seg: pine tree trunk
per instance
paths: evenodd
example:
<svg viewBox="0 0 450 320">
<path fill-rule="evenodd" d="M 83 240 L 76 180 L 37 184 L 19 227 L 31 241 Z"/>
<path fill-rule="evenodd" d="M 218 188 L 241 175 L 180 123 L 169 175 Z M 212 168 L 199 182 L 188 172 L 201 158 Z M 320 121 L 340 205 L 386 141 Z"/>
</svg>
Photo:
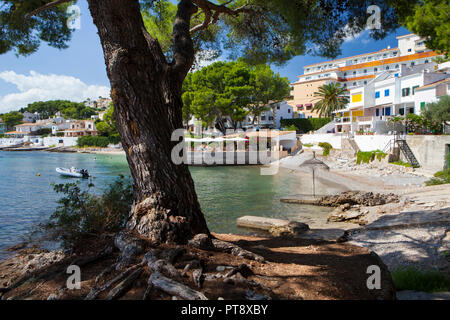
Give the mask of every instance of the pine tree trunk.
<svg viewBox="0 0 450 320">
<path fill-rule="evenodd" d="M 186 165 L 175 165 L 171 159 L 171 151 L 176 142 L 171 142 L 171 135 L 174 130 L 183 127 L 181 89 L 182 83 L 192 64 L 194 56 L 189 30 L 190 18 L 195 9 L 191 2 L 181 0 L 174 26 L 175 58 L 173 63 L 167 63 L 158 42 L 147 33 L 142 20 L 138 0 L 88 0 L 90 12 L 98 29 L 104 53 L 107 72 L 111 86 L 111 96 L 115 105 L 114 114 L 134 182 L 135 201 L 127 227 L 158 243 L 165 242 L 183 243 L 198 233 L 209 233 L 196 195 L 193 181 Z"/>
</svg>

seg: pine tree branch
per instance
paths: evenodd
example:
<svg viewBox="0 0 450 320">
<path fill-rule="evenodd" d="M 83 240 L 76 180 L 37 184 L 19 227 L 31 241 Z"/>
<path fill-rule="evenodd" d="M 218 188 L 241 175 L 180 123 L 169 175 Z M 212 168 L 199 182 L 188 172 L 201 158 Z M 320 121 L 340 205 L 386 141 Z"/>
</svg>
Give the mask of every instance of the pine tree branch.
<svg viewBox="0 0 450 320">
<path fill-rule="evenodd" d="M 64 3 L 70 2 L 73 0 L 58 0 L 46 4 L 43 6 L 39 7 L 26 15 L 24 19 L 28 19 L 32 17 L 33 16 L 37 15 L 41 12 L 47 10 Z"/>
<path fill-rule="evenodd" d="M 206 29 L 209 25 L 217 22 L 221 14 L 225 14 L 235 16 L 239 15 L 241 13 L 246 13 L 253 11 L 247 4 L 235 9 L 232 9 L 226 6 L 235 0 L 226 1 L 226 3 L 219 5 L 211 2 L 207 0 L 193 0 L 192 2 L 202 9 L 202 11 L 205 15 L 205 19 L 204 19 L 203 23 L 197 25 L 190 29 L 190 33 L 192 34 L 201 30 Z M 211 22 L 211 17 L 213 18 Z"/>
</svg>

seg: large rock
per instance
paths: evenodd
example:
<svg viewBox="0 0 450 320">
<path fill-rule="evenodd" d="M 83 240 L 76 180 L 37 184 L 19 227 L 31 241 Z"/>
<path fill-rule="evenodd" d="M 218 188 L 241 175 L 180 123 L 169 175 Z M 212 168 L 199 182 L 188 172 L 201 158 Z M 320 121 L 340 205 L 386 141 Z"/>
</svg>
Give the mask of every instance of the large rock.
<svg viewBox="0 0 450 320">
<path fill-rule="evenodd" d="M 375 193 L 371 192 L 353 191 L 347 191 L 337 195 L 323 196 L 318 202 L 319 205 L 328 206 L 337 206 L 345 204 L 367 206 L 374 206 L 383 205 L 387 203 L 395 202 L 399 202 L 399 197 L 393 193 L 385 194 Z"/>
<path fill-rule="evenodd" d="M 307 224 L 298 222 L 289 222 L 288 224 L 279 226 L 272 226 L 269 230 L 269 231 L 273 236 L 280 237 L 297 237 L 301 234 L 308 230 L 309 230 L 309 226 Z"/>
</svg>

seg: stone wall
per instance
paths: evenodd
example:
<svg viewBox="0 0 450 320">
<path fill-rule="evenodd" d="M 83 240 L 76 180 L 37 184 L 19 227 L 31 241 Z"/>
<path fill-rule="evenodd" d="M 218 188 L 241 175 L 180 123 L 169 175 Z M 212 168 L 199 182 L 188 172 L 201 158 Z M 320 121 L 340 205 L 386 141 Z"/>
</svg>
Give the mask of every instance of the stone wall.
<svg viewBox="0 0 450 320">
<path fill-rule="evenodd" d="M 448 154 L 450 147 L 450 136 L 448 135 L 437 136 L 429 135 L 415 135 L 411 136 L 406 136 L 406 140 L 413 153 L 417 159 L 419 163 L 423 169 L 428 170 L 434 172 L 442 170 L 446 167 L 446 153 Z M 400 159 L 406 161 L 403 154 L 401 154 Z"/>
</svg>

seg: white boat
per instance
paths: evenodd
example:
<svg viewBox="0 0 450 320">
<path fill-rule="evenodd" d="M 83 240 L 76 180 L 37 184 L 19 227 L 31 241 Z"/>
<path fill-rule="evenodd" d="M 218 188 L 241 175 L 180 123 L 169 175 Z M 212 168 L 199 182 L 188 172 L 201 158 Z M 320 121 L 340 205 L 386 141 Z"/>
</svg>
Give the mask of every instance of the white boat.
<svg viewBox="0 0 450 320">
<path fill-rule="evenodd" d="M 65 168 L 56 168 L 56 172 L 63 176 L 81 178 L 88 178 L 89 176 L 89 174 L 87 170 L 86 169 L 82 169 L 78 170 L 77 168 L 73 167 L 69 169 Z"/>
</svg>

